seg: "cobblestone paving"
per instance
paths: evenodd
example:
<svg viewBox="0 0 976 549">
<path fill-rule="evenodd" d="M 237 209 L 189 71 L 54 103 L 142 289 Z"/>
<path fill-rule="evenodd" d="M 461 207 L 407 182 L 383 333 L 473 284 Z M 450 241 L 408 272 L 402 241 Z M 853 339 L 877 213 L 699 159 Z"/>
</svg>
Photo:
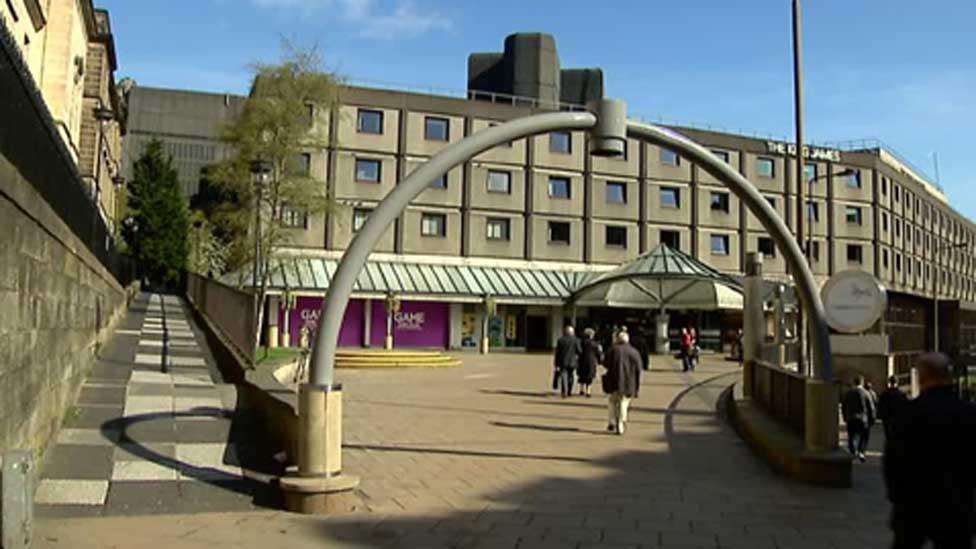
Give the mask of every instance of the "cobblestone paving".
<svg viewBox="0 0 976 549">
<path fill-rule="evenodd" d="M 866 548 L 890 546 L 877 452 L 855 470 L 855 488 L 841 490 L 804 486 L 774 475 L 734 434 L 715 410 L 719 395 L 737 378 L 738 366 L 718 359 L 706 360 L 694 374 L 679 373 L 674 362 L 658 357 L 632 409 L 630 426 L 624 437 L 607 434 L 605 397 L 561 399 L 548 390 L 550 358 L 542 355 L 464 355 L 465 366 L 448 370 L 340 371 L 338 376 L 345 387 L 345 470 L 362 477 L 363 510 L 323 520 L 278 512 L 183 516 L 168 519 L 118 518 L 43 524 L 40 547 L 125 547 L 139 539 L 137 547 L 335 547 L 638 548 Z M 67 532 L 92 534 L 91 544 L 65 544 Z"/>
</svg>

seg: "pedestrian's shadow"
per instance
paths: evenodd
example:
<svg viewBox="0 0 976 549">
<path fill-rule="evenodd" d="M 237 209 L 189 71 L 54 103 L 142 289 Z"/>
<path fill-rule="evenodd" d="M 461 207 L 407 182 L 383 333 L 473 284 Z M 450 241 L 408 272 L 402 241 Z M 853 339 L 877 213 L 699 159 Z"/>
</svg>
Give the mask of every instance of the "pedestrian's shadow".
<svg viewBox="0 0 976 549">
<path fill-rule="evenodd" d="M 605 434 L 605 431 L 598 431 L 573 427 L 555 426 L 521 423 L 514 423 L 495 421 L 490 421 L 489 424 L 494 426 L 515 429 L 530 430 L 559 433 L 561 432 L 572 433 L 601 434 Z"/>
</svg>

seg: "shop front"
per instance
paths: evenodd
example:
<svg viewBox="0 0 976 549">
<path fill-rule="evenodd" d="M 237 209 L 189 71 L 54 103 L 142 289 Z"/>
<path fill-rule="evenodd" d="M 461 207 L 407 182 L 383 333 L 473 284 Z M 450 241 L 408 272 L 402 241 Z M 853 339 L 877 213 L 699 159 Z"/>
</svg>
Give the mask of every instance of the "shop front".
<svg viewBox="0 0 976 549">
<path fill-rule="evenodd" d="M 450 308 L 448 303 L 429 301 L 402 301 L 398 311 L 388 316 L 384 300 L 351 299 L 347 307 L 340 330 L 339 347 L 369 347 L 384 348 L 388 328 L 392 332 L 394 348 L 447 348 L 449 339 Z M 288 338 L 282 338 L 280 344 L 289 346 L 308 347 L 312 336 L 316 333 L 323 297 L 304 296 L 295 298 L 291 309 L 280 307 L 278 318 L 281 334 L 287 334 Z"/>
</svg>

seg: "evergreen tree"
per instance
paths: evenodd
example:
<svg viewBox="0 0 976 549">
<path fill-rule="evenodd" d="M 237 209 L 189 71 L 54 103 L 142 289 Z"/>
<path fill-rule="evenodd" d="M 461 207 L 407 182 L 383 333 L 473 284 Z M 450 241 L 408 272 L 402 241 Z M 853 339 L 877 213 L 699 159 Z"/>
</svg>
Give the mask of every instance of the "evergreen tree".
<svg viewBox="0 0 976 549">
<path fill-rule="evenodd" d="M 171 158 L 166 154 L 160 141 L 155 139 L 147 145 L 138 161 L 134 164 L 133 179 L 129 186 L 129 205 L 133 222 L 128 224 L 125 237 L 143 273 L 154 283 L 172 286 L 178 282 L 181 273 L 186 267 L 188 252 L 187 236 L 189 231 L 188 208 Z"/>
</svg>

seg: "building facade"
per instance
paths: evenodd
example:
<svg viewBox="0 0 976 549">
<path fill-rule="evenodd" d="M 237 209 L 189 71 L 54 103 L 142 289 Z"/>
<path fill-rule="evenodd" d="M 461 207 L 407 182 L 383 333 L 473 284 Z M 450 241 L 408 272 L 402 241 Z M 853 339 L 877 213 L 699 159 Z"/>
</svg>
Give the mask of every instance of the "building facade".
<svg viewBox="0 0 976 549">
<path fill-rule="evenodd" d="M 380 346 L 388 330 L 398 346 L 472 348 L 486 335 L 494 348 L 548 349 L 572 314 L 582 323 L 608 318 L 605 311 L 567 309 L 567 300 L 586 279 L 665 244 L 728 274 L 742 275 L 747 252 L 763 252 L 766 276 L 789 280 L 782 253 L 744 204 L 709 173 L 672 151 L 630 139 L 622 159 L 590 156 L 587 132 L 557 132 L 518 140 L 485 152 L 433 182 L 385 233 L 358 284 L 342 332 L 342 344 Z M 339 258 L 371 211 L 403 178 L 445 147 L 492 125 L 551 109 L 583 109 L 581 105 L 558 100 L 602 93 L 602 71 L 562 71 L 551 38 L 519 35 L 524 39 L 506 41 L 505 54 L 475 54 L 469 61 L 469 86 L 486 85 L 490 90 L 471 89 L 461 98 L 385 89 L 343 86 L 335 109 L 313 108 L 313 130 L 330 145 L 306 150 L 301 159 L 338 207 L 328 214 L 286 216 L 291 246 L 282 251 L 273 277 L 268 330 L 270 344 L 305 344 L 316 324 L 320 303 Z M 974 300 L 974 224 L 953 209 L 944 193 L 883 146 L 806 149 L 804 181 L 797 181 L 791 144 L 686 127 L 671 128 L 705 146 L 758 187 L 792 230 L 796 230 L 798 210 L 805 216 L 808 254 L 816 277 L 821 284 L 832 274 L 851 269 L 871 272 L 886 286 L 901 308 L 938 299 L 967 303 Z M 721 346 L 726 315 L 720 313 L 676 315 L 680 322 L 699 321 L 703 338 Z M 620 322 L 645 323 L 655 311 L 623 311 Z M 221 117 L 235 100 L 215 97 L 209 117 Z M 142 129 L 136 92 L 130 140 Z M 798 185 L 807 185 L 808 204 L 798 209 Z M 508 94 L 509 90 L 537 94 L 529 97 Z M 179 117 L 204 116 L 186 110 Z"/>
<path fill-rule="evenodd" d="M 129 92 L 129 110 L 128 131 L 125 139 L 123 173 L 127 179 L 132 177 L 132 166 L 140 157 L 145 146 L 153 139 L 161 140 L 165 151 L 172 157 L 185 196 L 189 199 L 198 192 L 203 169 L 224 158 L 226 150 L 219 138 L 222 124 L 237 114 L 245 98 L 236 95 L 173 90 L 136 86 Z"/>
<path fill-rule="evenodd" d="M 51 115 L 66 146 L 88 187 L 87 191 L 109 228 L 116 226 L 119 202 L 122 141 L 126 125 L 125 94 L 116 84 L 114 75 L 117 67 L 114 39 L 108 11 L 94 8 L 92 0 L 9 0 L 0 4 L 0 20 L 10 40 L 15 43 Z"/>
</svg>

